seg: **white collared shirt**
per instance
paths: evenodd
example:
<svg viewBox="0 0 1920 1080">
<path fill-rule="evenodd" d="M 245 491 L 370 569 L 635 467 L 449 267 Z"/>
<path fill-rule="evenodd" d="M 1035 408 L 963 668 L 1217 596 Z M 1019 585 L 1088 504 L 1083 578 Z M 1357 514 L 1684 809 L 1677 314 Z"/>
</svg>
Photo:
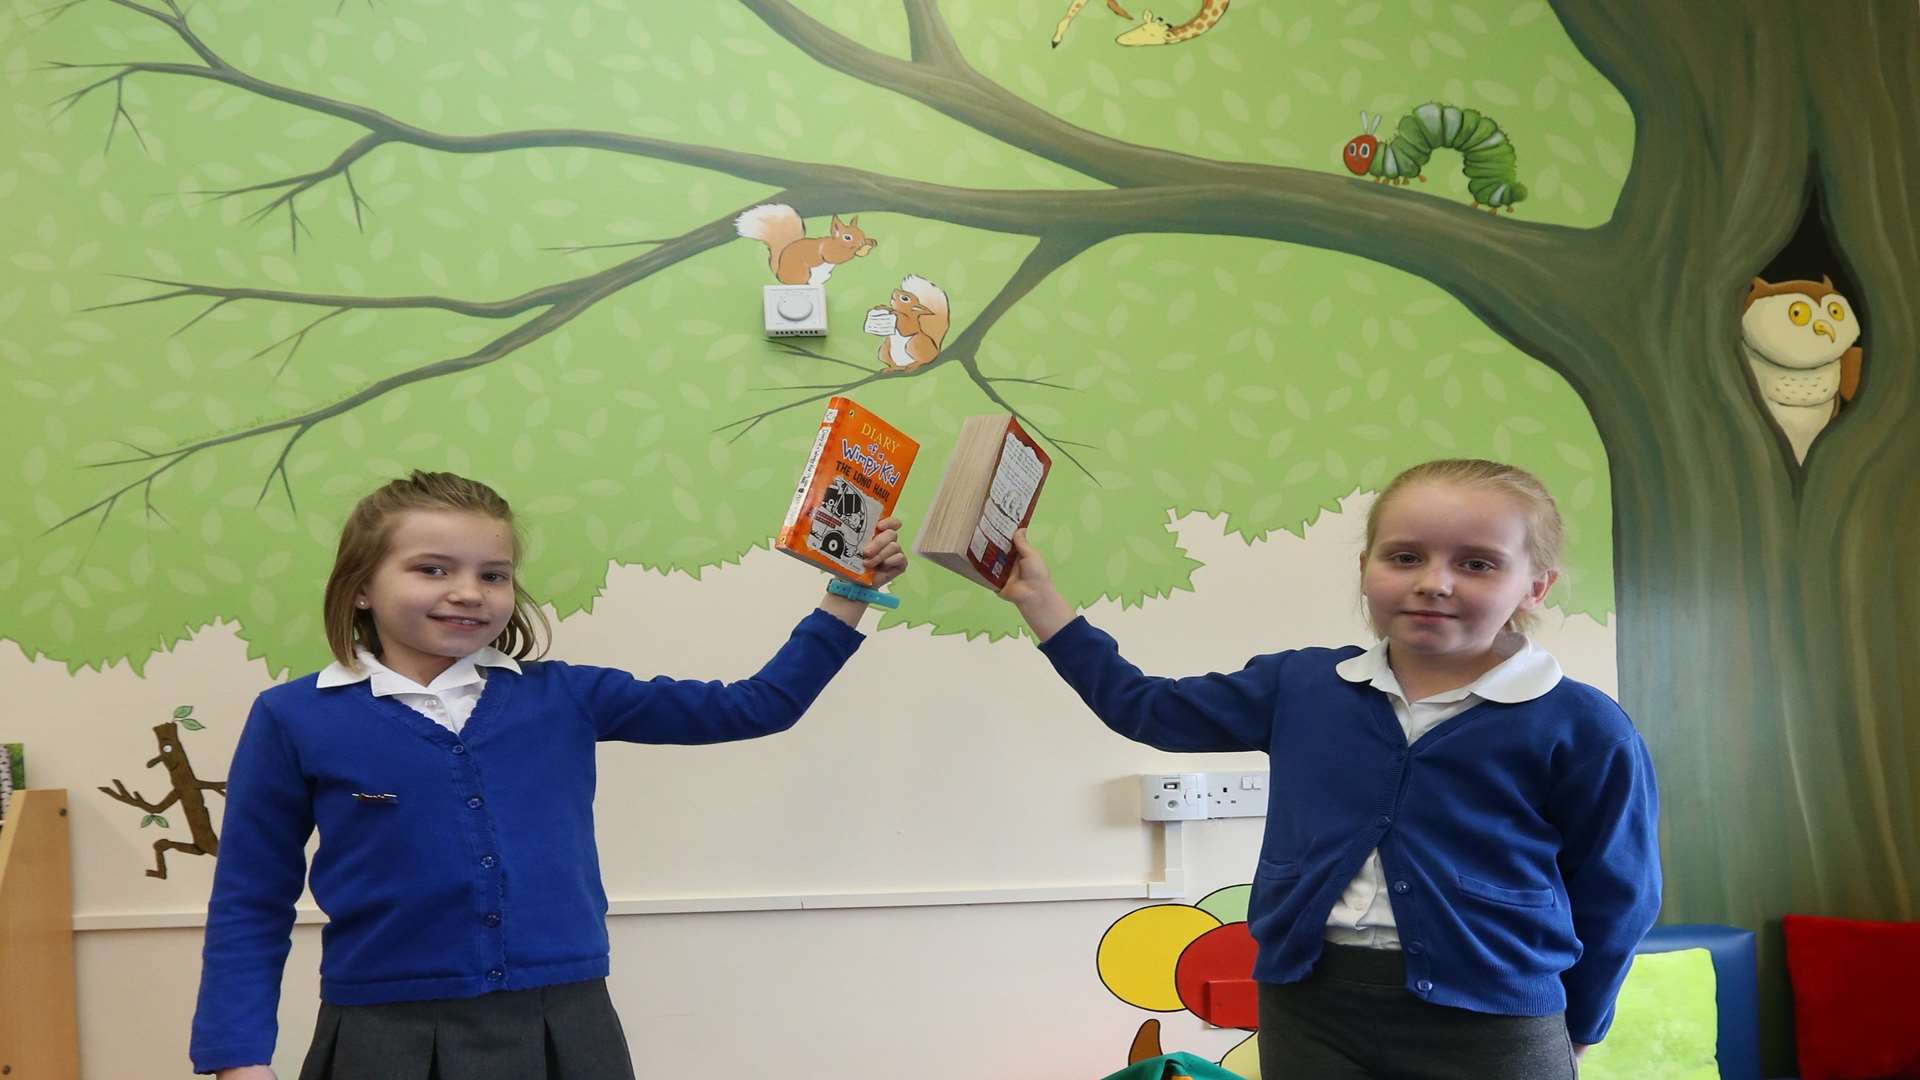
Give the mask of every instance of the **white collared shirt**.
<svg viewBox="0 0 1920 1080">
<path fill-rule="evenodd" d="M 1434 727 L 1484 701 L 1519 704 L 1549 692 L 1563 677 L 1557 659 L 1522 634 L 1504 633 L 1494 646 L 1506 659 L 1469 684 L 1409 703 L 1389 664 L 1387 644 L 1383 639 L 1366 652 L 1336 665 L 1338 675 L 1349 682 L 1368 683 L 1386 694 L 1410 746 Z M 1374 849 L 1329 915 L 1324 938 L 1339 944 L 1398 949 L 1399 939 L 1380 856 Z"/>
<path fill-rule="evenodd" d="M 485 682 L 484 667 L 502 667 L 519 674 L 520 668 L 515 660 L 491 646 L 486 646 L 456 661 L 427 686 L 422 686 L 410 678 L 390 669 L 364 649 L 356 650 L 357 667 L 351 668 L 336 661 L 319 673 L 315 686 L 323 689 L 366 681 L 375 697 L 390 696 L 458 735 L 478 704 Z"/>
</svg>

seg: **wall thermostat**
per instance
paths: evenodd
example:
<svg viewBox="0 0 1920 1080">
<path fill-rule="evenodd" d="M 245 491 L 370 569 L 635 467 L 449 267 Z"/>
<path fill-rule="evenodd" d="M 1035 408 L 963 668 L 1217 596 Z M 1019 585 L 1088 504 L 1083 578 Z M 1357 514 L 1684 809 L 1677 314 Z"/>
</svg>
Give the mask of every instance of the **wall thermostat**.
<svg viewBox="0 0 1920 1080">
<path fill-rule="evenodd" d="M 826 293 L 822 285 L 807 284 L 803 285 L 768 285 L 763 287 L 763 309 L 765 332 L 769 337 L 822 336 L 827 335 L 827 316 Z"/>
</svg>

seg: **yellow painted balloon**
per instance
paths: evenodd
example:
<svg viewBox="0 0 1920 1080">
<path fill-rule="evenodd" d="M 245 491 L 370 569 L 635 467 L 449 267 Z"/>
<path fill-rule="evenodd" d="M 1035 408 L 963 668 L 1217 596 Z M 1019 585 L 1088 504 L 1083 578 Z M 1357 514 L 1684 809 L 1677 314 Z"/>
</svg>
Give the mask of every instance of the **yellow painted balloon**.
<svg viewBox="0 0 1920 1080">
<path fill-rule="evenodd" d="M 1097 965 L 1102 982 L 1119 999 L 1138 1008 L 1162 1012 L 1175 1012 L 1184 1010 L 1175 983 L 1176 964 L 1182 951 L 1198 937 L 1222 924 L 1210 913 L 1186 904 L 1164 904 L 1142 908 L 1120 918 L 1106 931 L 1097 950 Z"/>
</svg>

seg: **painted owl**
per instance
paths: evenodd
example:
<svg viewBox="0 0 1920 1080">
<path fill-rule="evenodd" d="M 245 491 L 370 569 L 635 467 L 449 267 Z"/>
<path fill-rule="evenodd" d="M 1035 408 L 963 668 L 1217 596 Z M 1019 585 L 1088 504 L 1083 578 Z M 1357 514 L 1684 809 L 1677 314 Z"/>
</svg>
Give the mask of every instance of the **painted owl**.
<svg viewBox="0 0 1920 1080">
<path fill-rule="evenodd" d="M 1824 276 L 1821 281 L 1793 280 L 1771 283 L 1756 277 L 1742 308 L 1741 347 L 1769 413 L 1788 440 L 1797 461 L 1803 463 L 1811 443 L 1858 389 L 1863 351 L 1855 345 L 1861 331 L 1851 305 Z"/>
</svg>

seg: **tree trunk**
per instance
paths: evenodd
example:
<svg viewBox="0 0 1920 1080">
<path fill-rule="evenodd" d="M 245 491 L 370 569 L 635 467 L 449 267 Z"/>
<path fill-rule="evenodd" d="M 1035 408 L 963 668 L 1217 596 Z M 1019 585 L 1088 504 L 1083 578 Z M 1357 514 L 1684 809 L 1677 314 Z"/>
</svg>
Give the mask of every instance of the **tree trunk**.
<svg viewBox="0 0 1920 1080">
<path fill-rule="evenodd" d="M 1920 633 L 1910 609 L 1920 597 L 1920 566 L 1903 542 L 1920 531 L 1916 283 L 1920 281 L 1916 102 L 1920 20 L 1912 3 L 1834 7 L 1794 3 L 1767 9 L 1678 4 L 1648 10 L 1638 36 L 1660 41 L 1673 67 L 1623 46 L 1633 15 L 1565 13 L 1570 32 L 1629 98 L 1640 121 L 1631 176 L 1597 262 L 1613 285 L 1580 303 L 1601 344 L 1584 355 L 1541 357 L 1574 380 L 1610 453 L 1616 537 L 1621 698 L 1652 745 L 1662 782 L 1666 922 L 1728 922 L 1761 931 L 1763 1061 L 1768 1076 L 1793 1071 L 1790 999 L 1777 920 L 1787 912 L 1908 920 L 1920 917 L 1920 842 L 1914 829 L 1920 802 Z M 1829 211 L 1826 229 L 1864 328 L 1865 370 L 1860 396 L 1815 442 L 1803 468 L 1765 417 L 1736 346 L 1745 286 L 1791 236 L 1815 188 Z"/>
</svg>

